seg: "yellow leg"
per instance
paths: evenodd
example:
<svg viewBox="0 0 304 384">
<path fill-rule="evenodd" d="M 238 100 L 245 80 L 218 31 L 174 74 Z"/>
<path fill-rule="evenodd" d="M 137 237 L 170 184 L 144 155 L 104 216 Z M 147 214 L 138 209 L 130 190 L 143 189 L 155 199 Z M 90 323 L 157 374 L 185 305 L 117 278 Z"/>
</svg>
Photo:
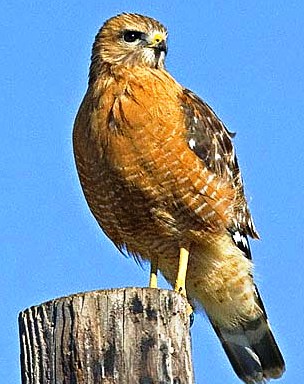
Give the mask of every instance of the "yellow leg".
<svg viewBox="0 0 304 384">
<path fill-rule="evenodd" d="M 176 281 L 175 286 L 175 291 L 178 292 L 185 297 L 187 297 L 186 290 L 186 278 L 188 262 L 189 257 L 189 253 L 188 249 L 181 247 L 180 250 L 179 261 L 178 272 Z M 193 310 L 190 304 L 188 302 L 187 310 L 187 314 L 190 316 L 193 312 Z"/>
<path fill-rule="evenodd" d="M 186 279 L 187 268 L 188 264 L 189 252 L 186 248 L 181 247 L 180 250 L 179 261 L 178 272 L 176 281 L 175 286 L 175 291 L 180 293 L 184 296 L 186 297 L 186 285 L 185 287 Z"/>
<path fill-rule="evenodd" d="M 157 281 L 158 263 L 158 258 L 154 259 L 153 258 L 151 262 L 150 273 L 150 278 L 149 287 L 152 288 L 157 288 Z"/>
</svg>

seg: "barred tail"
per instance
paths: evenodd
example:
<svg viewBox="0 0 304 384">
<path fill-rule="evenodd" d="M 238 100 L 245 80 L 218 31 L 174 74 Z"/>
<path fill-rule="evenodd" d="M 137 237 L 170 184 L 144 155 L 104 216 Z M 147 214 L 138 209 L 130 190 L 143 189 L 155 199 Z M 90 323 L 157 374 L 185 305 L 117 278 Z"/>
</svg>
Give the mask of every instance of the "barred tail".
<svg viewBox="0 0 304 384">
<path fill-rule="evenodd" d="M 285 364 L 281 353 L 270 328 L 262 301 L 258 295 L 259 304 L 263 312 L 261 316 L 253 321 L 246 322 L 233 328 L 227 328 L 214 324 L 211 319 L 211 323 L 220 340 L 232 366 L 239 378 L 248 384 L 254 384 L 263 383 L 268 379 L 275 379 L 281 377 L 285 370 Z"/>
</svg>

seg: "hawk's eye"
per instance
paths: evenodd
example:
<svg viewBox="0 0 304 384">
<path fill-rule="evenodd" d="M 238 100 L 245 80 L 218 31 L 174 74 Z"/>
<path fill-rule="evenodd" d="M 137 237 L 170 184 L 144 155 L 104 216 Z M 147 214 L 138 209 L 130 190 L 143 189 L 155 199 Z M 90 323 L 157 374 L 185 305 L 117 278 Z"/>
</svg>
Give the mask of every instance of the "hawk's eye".
<svg viewBox="0 0 304 384">
<path fill-rule="evenodd" d="M 137 31 L 133 31 L 127 30 L 123 35 L 124 41 L 128 42 L 129 43 L 134 42 L 142 38 L 142 32 Z"/>
</svg>

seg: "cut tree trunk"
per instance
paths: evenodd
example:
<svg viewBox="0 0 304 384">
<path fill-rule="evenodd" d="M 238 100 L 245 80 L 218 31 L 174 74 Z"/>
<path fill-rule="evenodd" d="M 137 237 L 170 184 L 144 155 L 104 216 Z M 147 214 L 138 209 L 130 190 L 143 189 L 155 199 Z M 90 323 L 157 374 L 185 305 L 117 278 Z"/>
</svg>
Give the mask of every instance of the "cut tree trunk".
<svg viewBox="0 0 304 384">
<path fill-rule="evenodd" d="M 41 305 L 32 307 L 20 313 L 19 320 L 21 355 L 21 368 L 22 384 L 121 384 L 194 384 L 191 356 L 191 343 L 189 331 L 189 319 L 187 313 L 187 302 L 181 295 L 173 291 L 147 288 L 122 288 L 117 289 L 87 292 L 52 300 Z"/>
</svg>

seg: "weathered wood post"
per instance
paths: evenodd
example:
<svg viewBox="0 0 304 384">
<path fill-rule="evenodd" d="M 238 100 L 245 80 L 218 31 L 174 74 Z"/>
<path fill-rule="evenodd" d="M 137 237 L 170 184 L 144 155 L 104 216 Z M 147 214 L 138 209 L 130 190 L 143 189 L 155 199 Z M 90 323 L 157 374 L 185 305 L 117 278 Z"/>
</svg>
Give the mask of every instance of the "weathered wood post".
<svg viewBox="0 0 304 384">
<path fill-rule="evenodd" d="M 186 312 L 187 303 L 180 295 L 172 291 L 146 288 L 123 288 L 77 294 L 53 300 L 25 310 L 19 316 L 21 355 L 21 368 L 22 384 L 174 384 L 194 384 L 191 358 L 191 344 L 189 332 L 189 319 Z"/>
</svg>

